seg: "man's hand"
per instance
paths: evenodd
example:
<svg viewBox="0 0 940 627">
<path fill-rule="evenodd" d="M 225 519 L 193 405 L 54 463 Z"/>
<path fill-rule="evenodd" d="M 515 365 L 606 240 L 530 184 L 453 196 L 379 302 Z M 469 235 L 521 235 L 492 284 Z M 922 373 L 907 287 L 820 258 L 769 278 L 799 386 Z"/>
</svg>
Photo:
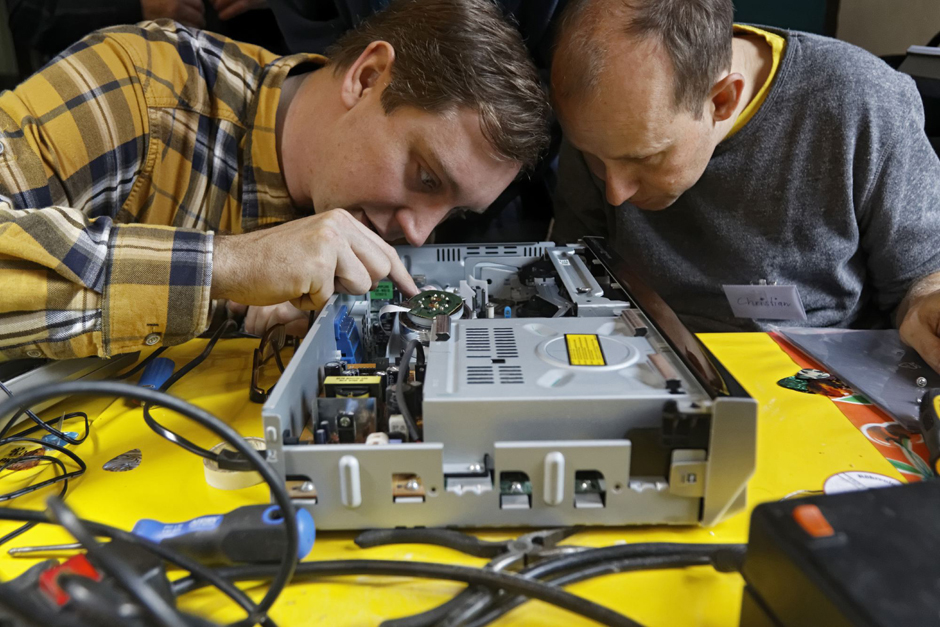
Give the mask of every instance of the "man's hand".
<svg viewBox="0 0 940 627">
<path fill-rule="evenodd" d="M 247 306 L 231 301 L 227 301 L 227 309 L 236 315 L 244 315 L 244 331 L 249 334 L 261 336 L 266 331 L 277 324 L 284 324 L 288 335 L 304 338 L 308 329 L 310 313 L 296 308 L 289 302 L 268 306 Z"/>
<path fill-rule="evenodd" d="M 395 250 L 379 236 L 344 210 L 336 209 L 247 234 L 215 238 L 211 298 L 222 298 L 250 305 L 274 305 L 288 301 L 303 310 L 320 309 L 334 293 L 363 294 L 374 288 L 381 279 L 389 277 L 408 298 L 418 293 L 418 289 Z"/>
<path fill-rule="evenodd" d="M 216 10 L 220 19 L 224 21 L 228 20 L 249 10 L 260 9 L 267 6 L 266 0 L 211 0 L 213 6 Z"/>
<path fill-rule="evenodd" d="M 145 20 L 152 20 L 164 18 L 169 18 L 188 26 L 199 28 L 205 28 L 204 6 L 202 0 L 141 0 L 142 14 Z"/>
<path fill-rule="evenodd" d="M 912 287 L 898 309 L 899 331 L 902 341 L 914 348 L 920 355 L 935 371 L 940 372 L 940 273 L 924 277 Z"/>
</svg>

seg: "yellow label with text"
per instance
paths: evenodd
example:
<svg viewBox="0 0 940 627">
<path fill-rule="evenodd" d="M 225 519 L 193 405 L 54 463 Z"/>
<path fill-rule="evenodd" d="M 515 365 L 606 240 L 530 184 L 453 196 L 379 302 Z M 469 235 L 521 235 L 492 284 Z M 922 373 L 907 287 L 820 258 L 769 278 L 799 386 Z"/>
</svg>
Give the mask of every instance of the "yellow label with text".
<svg viewBox="0 0 940 627">
<path fill-rule="evenodd" d="M 606 361 L 599 341 L 599 337 L 595 334 L 565 334 L 568 354 L 568 360 L 571 365 L 578 366 L 606 366 Z"/>
</svg>

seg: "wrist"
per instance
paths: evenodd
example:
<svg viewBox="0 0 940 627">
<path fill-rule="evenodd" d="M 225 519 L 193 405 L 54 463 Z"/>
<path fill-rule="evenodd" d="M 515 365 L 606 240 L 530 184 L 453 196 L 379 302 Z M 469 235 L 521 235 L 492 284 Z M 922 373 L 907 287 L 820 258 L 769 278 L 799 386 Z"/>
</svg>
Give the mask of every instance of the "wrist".
<svg viewBox="0 0 940 627">
<path fill-rule="evenodd" d="M 233 261 L 231 258 L 232 248 L 229 241 L 232 236 L 221 236 L 215 235 L 214 240 L 212 259 L 212 272 L 210 292 L 211 299 L 231 299 L 231 268 Z"/>
</svg>

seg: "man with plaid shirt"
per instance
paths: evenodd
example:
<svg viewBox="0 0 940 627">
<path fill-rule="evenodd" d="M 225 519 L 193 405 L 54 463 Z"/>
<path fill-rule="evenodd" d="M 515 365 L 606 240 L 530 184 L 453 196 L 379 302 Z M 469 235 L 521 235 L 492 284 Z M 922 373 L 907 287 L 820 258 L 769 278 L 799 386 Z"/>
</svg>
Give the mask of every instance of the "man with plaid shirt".
<svg viewBox="0 0 940 627">
<path fill-rule="evenodd" d="M 151 345 L 180 343 L 204 331 L 213 298 L 263 307 L 288 302 L 303 309 L 320 308 L 335 291 L 362 294 L 387 275 L 407 294 L 417 289 L 388 241 L 403 239 L 420 246 L 438 223 L 457 211 L 483 211 L 523 168 L 532 167 L 546 143 L 547 104 L 520 37 L 488 0 L 399 0 L 342 38 L 325 58 L 315 55 L 275 56 L 262 49 L 164 21 L 98 31 L 74 45 L 17 88 L 0 97 L 0 358 L 109 356 Z"/>
</svg>

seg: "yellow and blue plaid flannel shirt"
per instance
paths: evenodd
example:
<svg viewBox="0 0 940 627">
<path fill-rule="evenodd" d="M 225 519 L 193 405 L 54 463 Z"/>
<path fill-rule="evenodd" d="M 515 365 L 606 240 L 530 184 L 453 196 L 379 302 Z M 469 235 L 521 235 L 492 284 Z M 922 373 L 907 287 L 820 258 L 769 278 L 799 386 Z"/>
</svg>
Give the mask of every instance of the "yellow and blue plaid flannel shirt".
<svg viewBox="0 0 940 627">
<path fill-rule="evenodd" d="M 277 57 L 266 50 L 164 21 L 99 30 L 69 48 L 15 89 L 0 96 L 0 358 L 105 356 L 132 351 L 157 341 L 171 346 L 204 331 L 210 306 L 213 231 L 239 233 L 299 217 L 289 198 L 278 161 L 274 128 L 281 85 L 290 71 L 301 63 L 324 64 L 324 58 L 312 54 Z"/>
</svg>

